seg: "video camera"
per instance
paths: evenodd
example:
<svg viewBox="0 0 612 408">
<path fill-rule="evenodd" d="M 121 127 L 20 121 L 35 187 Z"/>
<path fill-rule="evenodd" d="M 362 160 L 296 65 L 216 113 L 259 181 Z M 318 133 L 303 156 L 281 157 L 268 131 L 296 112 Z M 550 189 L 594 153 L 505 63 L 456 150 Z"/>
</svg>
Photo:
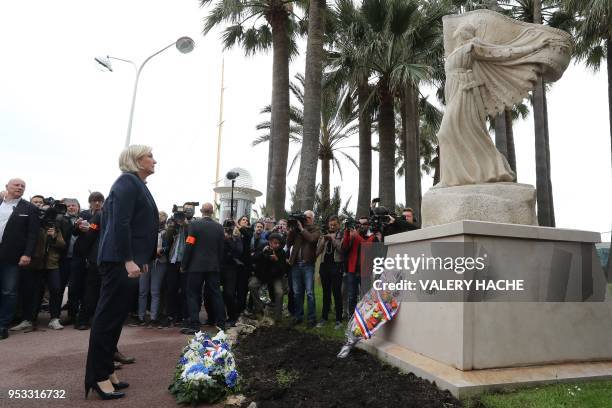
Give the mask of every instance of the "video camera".
<svg viewBox="0 0 612 408">
<path fill-rule="evenodd" d="M 298 221 L 304 226 L 306 222 L 306 217 L 303 213 L 299 212 L 294 212 L 296 213 L 292 213 L 288 216 L 287 223 L 287 227 L 290 229 L 297 229 L 298 225 Z"/>
<path fill-rule="evenodd" d="M 67 210 L 67 206 L 59 201 L 54 199 L 53 197 L 48 197 L 43 199 L 43 208 L 40 209 L 39 217 L 41 221 L 41 226 L 46 229 L 55 228 L 57 225 L 57 220 L 58 216 L 62 216 L 66 214 Z"/>
<path fill-rule="evenodd" d="M 195 209 L 190 208 L 185 208 L 185 205 L 191 205 L 195 208 L 195 207 L 199 206 L 199 202 L 186 202 L 185 204 L 180 206 L 175 204 L 172 209 L 173 217 L 176 220 L 183 220 L 187 218 L 192 218 L 195 213 Z"/>
<path fill-rule="evenodd" d="M 373 233 L 380 232 L 384 234 L 384 231 L 387 225 L 389 225 L 391 217 L 396 218 L 398 217 L 394 214 L 389 212 L 386 207 L 380 206 L 371 209 L 370 211 L 369 222 Z"/>
</svg>

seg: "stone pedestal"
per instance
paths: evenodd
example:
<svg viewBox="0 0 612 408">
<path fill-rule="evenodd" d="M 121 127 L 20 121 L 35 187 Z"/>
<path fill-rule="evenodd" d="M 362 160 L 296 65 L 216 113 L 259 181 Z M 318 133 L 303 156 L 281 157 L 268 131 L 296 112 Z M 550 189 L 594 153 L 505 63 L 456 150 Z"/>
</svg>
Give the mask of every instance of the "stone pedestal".
<svg viewBox="0 0 612 408">
<path fill-rule="evenodd" d="M 538 225 L 535 209 L 536 192 L 533 186 L 525 184 L 513 183 L 488 183 L 482 184 L 432 188 L 423 196 L 422 205 L 422 226 L 427 227 L 464 220 L 475 220 L 516 224 L 531 225 Z"/>
<path fill-rule="evenodd" d="M 497 279 L 513 279 L 530 276 L 532 285 L 539 285 L 539 293 L 547 302 L 515 302 L 499 301 L 472 303 L 464 302 L 402 302 L 400 312 L 394 321 L 381 328 L 371 341 L 363 341 L 362 347 L 405 370 L 412 371 L 433 381 L 457 395 L 503 386 L 551 382 L 558 378 L 571 379 L 612 377 L 612 303 L 607 292 L 607 280 L 595 253 L 594 243 L 600 240 L 599 233 L 541 227 L 469 221 L 463 221 L 390 236 L 386 242 L 389 256 L 399 253 L 423 252 L 428 242 L 470 242 L 486 248 L 490 263 L 490 272 Z M 576 302 L 557 302 L 560 292 Z M 520 367 L 539 366 L 538 370 Z"/>
</svg>

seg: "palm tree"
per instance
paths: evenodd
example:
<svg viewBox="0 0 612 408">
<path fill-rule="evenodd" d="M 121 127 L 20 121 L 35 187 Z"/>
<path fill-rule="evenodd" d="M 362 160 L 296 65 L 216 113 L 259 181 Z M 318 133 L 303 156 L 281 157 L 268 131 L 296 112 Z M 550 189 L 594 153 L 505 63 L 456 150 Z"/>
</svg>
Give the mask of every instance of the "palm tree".
<svg viewBox="0 0 612 408">
<path fill-rule="evenodd" d="M 414 21 L 420 18 L 418 4 L 412 1 L 400 0 L 364 0 L 360 12 L 366 24 L 365 41 L 357 50 L 358 56 L 355 60 L 363 64 L 366 70 L 373 73 L 376 83 L 376 95 L 379 103 L 378 118 L 380 152 L 379 159 L 379 188 L 380 204 L 388 208 L 393 208 L 395 204 L 395 182 L 394 169 L 395 147 L 395 130 L 394 103 L 395 95 L 403 91 L 408 84 L 417 82 L 428 75 L 427 67 L 406 60 L 405 43 L 406 37 L 412 34 Z"/>
<path fill-rule="evenodd" d="M 243 47 L 247 55 L 260 51 L 266 51 L 271 47 L 273 51 L 271 119 L 272 124 L 271 141 L 269 148 L 266 199 L 266 207 L 272 216 L 279 216 L 284 213 L 287 159 L 289 143 L 289 58 L 297 50 L 292 34 L 297 31 L 291 1 L 283 0 L 256 0 L 252 1 L 236 0 L 217 0 L 205 20 L 203 33 L 207 34 L 212 28 L 223 23 L 229 24 L 222 33 L 222 40 L 226 49 L 238 44 Z M 214 0 L 200 0 L 201 6 L 207 6 Z"/>
<path fill-rule="evenodd" d="M 321 163 L 321 208 L 326 209 L 330 202 L 330 184 L 331 170 L 337 168 L 342 179 L 343 175 L 341 163 L 338 157 L 342 157 L 358 168 L 357 164 L 353 158 L 343 150 L 351 147 L 342 144 L 356 134 L 358 127 L 356 121 L 358 114 L 357 107 L 343 104 L 342 96 L 338 89 L 324 82 L 320 115 L 320 123 L 318 147 L 318 159 Z M 291 90 L 299 105 L 291 107 L 290 141 L 302 146 L 296 153 L 291 162 L 289 172 L 294 168 L 298 160 L 302 156 L 305 118 L 304 114 L 305 100 L 304 91 L 305 79 L 300 73 L 295 76 L 297 82 L 291 84 Z M 253 140 L 253 146 L 270 141 L 270 133 L 266 133 Z M 295 193 L 297 194 L 295 203 L 298 209 L 303 209 L 298 186 L 303 182 L 299 177 Z M 258 130 L 270 131 L 271 122 L 267 121 L 261 123 L 257 126 Z M 312 169 L 312 164 L 308 164 L 310 171 L 316 175 L 317 171 Z M 270 107 L 262 109 L 262 113 L 269 113 Z"/>
<path fill-rule="evenodd" d="M 362 55 L 359 50 L 366 42 L 367 24 L 363 16 L 356 7 L 352 0 L 337 0 L 332 12 L 335 29 L 333 33 L 333 49 L 330 53 L 330 64 L 332 68 L 330 80 L 338 85 L 345 84 L 347 98 L 357 99 L 358 108 L 359 138 L 359 174 L 357 207 L 356 212 L 358 216 L 367 215 L 370 207 L 372 180 L 372 126 L 373 116 L 376 109 L 375 98 L 372 97 L 374 89 L 369 83 L 370 69 L 359 59 Z"/>
<path fill-rule="evenodd" d="M 580 61 L 584 61 L 587 67 L 598 72 L 605 58 L 607 65 L 609 109 L 609 120 L 611 144 L 612 144 L 612 0 L 563 0 L 563 4 L 570 15 L 576 18 L 575 35 L 577 40 L 575 54 Z M 612 256 L 609 256 L 606 269 L 608 276 L 612 276 Z"/>
<path fill-rule="evenodd" d="M 594 71 L 598 71 L 601 67 L 605 58 L 607 65 L 610 137 L 612 143 L 612 1 L 608 0 L 562 0 L 563 5 L 567 11 L 576 21 L 575 28 L 576 44 L 575 55 L 579 61 L 584 61 L 585 65 Z"/>
<path fill-rule="evenodd" d="M 315 197 L 316 172 L 312 172 L 310 164 L 316 161 L 318 155 L 319 139 L 319 130 L 321 122 L 321 86 L 324 54 L 323 47 L 323 39 L 325 31 L 326 0 L 309 0 L 308 35 L 305 68 L 304 113 L 304 127 L 300 166 L 298 175 L 297 194 L 299 207 L 303 210 L 313 208 Z"/>
</svg>

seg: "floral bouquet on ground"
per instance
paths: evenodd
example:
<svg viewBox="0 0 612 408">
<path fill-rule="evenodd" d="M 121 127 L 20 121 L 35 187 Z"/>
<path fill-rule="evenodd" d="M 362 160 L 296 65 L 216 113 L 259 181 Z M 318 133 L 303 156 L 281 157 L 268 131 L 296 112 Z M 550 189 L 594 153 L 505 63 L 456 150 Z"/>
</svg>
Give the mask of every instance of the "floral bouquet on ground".
<svg viewBox="0 0 612 408">
<path fill-rule="evenodd" d="M 226 336 L 222 330 L 212 338 L 206 333 L 197 332 L 184 349 L 176 367 L 173 383 L 169 386 L 169 390 L 176 398 L 178 403 L 188 403 L 194 405 L 198 403 L 206 403 L 211 404 L 219 401 L 228 395 L 238 391 L 238 374 L 235 367 L 235 361 L 229 345 L 226 341 Z"/>
<path fill-rule="evenodd" d="M 354 312 L 352 321 L 349 321 L 346 333 L 346 341 L 338 355 L 339 359 L 347 357 L 353 347 L 361 340 L 371 338 L 375 332 L 387 322 L 393 320 L 399 311 L 400 304 L 397 298 L 399 294 L 388 291 L 381 291 L 371 288 L 359 302 L 356 307 Z"/>
</svg>

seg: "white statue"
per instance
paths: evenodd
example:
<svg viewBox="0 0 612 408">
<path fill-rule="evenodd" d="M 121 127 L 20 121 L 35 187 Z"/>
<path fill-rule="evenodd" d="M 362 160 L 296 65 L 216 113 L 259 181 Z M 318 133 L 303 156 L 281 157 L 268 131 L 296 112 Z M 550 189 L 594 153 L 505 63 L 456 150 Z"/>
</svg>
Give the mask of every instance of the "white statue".
<svg viewBox="0 0 612 408">
<path fill-rule="evenodd" d="M 534 87 L 539 73 L 549 82 L 559 79 L 569 62 L 572 45 L 570 36 L 563 31 L 540 25 L 519 22 L 488 10 L 479 10 L 456 16 L 445 16 L 444 21 L 444 44 L 447 57 L 445 66 L 446 76 L 446 110 L 437 136 L 440 148 L 440 182 L 436 187 L 444 187 L 484 183 L 514 181 L 514 175 L 505 157 L 498 152 L 487 130 L 486 115 L 494 115 L 522 101 Z"/>
</svg>

